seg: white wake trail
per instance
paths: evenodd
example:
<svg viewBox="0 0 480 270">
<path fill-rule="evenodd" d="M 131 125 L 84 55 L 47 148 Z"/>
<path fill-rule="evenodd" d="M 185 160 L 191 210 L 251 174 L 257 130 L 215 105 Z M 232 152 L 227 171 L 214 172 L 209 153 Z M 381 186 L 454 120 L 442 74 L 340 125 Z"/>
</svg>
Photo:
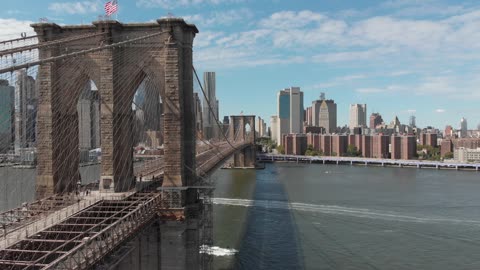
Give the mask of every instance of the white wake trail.
<svg viewBox="0 0 480 270">
<path fill-rule="evenodd" d="M 378 219 L 392 221 L 424 223 L 446 223 L 472 225 L 480 225 L 480 220 L 474 220 L 460 219 L 437 217 L 419 217 L 401 214 L 395 212 L 375 210 L 360 208 L 356 208 L 331 205 L 320 205 L 280 201 L 258 200 L 237 199 L 223 198 L 213 198 L 213 204 L 247 207 L 257 207 L 269 209 L 284 209 L 319 213 L 337 215 L 351 216 L 361 218 Z"/>
</svg>

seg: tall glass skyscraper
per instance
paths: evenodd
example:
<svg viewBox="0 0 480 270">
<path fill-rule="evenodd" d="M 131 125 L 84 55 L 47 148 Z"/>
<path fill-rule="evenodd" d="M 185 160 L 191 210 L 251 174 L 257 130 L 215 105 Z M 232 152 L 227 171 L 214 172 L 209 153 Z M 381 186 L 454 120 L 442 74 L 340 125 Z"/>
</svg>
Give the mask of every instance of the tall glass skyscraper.
<svg viewBox="0 0 480 270">
<path fill-rule="evenodd" d="M 299 87 L 292 87 L 279 91 L 277 97 L 277 101 L 278 105 L 277 112 L 278 116 L 277 123 L 277 135 L 274 137 L 281 141 L 282 134 L 297 133 L 302 133 L 303 129 L 304 114 L 303 93 Z"/>
</svg>

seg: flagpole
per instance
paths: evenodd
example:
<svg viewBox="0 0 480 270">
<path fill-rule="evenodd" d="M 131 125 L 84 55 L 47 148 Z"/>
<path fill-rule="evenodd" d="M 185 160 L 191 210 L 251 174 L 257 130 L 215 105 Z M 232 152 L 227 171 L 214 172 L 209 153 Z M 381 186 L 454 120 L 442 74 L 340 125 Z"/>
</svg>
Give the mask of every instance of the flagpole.
<svg viewBox="0 0 480 270">
<path fill-rule="evenodd" d="M 117 3 L 117 9 L 115 13 L 116 17 L 115 20 L 118 21 L 118 11 L 119 5 L 117 0 L 116 5 Z"/>
</svg>

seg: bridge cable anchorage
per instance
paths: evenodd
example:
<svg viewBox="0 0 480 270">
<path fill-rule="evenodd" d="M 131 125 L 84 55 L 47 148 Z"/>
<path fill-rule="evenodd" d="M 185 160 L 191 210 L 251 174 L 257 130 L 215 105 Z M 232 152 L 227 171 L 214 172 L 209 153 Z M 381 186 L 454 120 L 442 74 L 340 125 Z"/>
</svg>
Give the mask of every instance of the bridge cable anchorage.
<svg viewBox="0 0 480 270">
<path fill-rule="evenodd" d="M 163 31 L 136 38 L 133 38 L 129 40 L 117 42 L 118 43 L 111 44 L 75 52 L 64 54 L 57 56 L 52 57 L 30 62 L 23 64 L 7 68 L 0 69 L 0 74 L 1 74 L 35 66 L 42 64 L 49 63 L 74 57 L 81 56 L 91 53 L 100 51 L 111 48 L 116 48 L 122 46 L 142 40 L 155 37 L 168 32 L 169 31 Z"/>
<path fill-rule="evenodd" d="M 40 43 L 29 45 L 18 47 L 2 50 L 0 52 L 0 57 L 2 57 L 6 55 L 13 55 L 13 54 L 25 51 L 30 51 L 32 50 L 50 46 L 57 45 L 70 42 L 84 39 L 89 38 L 106 35 L 106 33 L 94 33 L 96 34 L 91 34 L 78 36 L 69 38 L 67 38 Z"/>
<path fill-rule="evenodd" d="M 193 71 L 198 82 L 202 91 L 204 97 L 207 102 L 209 108 L 212 113 L 214 111 L 208 98 L 201 84 L 197 73 L 195 68 L 192 66 Z M 223 131 L 221 132 L 227 143 L 233 148 L 237 150 L 238 150 L 237 148 L 233 146 L 223 132 Z M 219 120 L 215 115 L 215 113 L 213 113 L 213 117 L 214 117 L 216 123 L 220 130 L 223 130 L 221 126 L 219 124 Z"/>
</svg>

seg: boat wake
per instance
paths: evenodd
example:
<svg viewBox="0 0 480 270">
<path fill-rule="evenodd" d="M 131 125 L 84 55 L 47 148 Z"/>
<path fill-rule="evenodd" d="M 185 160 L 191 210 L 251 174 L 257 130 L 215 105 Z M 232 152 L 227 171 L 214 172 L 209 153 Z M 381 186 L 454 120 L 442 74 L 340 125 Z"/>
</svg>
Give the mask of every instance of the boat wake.
<svg viewBox="0 0 480 270">
<path fill-rule="evenodd" d="M 260 200 L 234 199 L 224 198 L 213 198 L 213 204 L 247 207 L 256 207 L 270 209 L 280 209 L 312 212 L 317 213 L 349 216 L 361 218 L 378 219 L 390 221 L 410 222 L 421 223 L 445 223 L 469 225 L 476 225 L 480 226 L 480 220 L 472 220 L 437 217 L 431 217 L 425 216 L 421 217 L 406 215 L 399 213 L 388 211 L 375 210 L 360 208 L 356 208 L 331 205 L 320 205 L 280 201 Z"/>
<path fill-rule="evenodd" d="M 201 246 L 200 247 L 200 253 L 202 253 L 215 256 L 231 256 L 235 255 L 238 251 L 234 249 L 230 249 L 222 248 L 215 246 L 211 246 L 203 245 Z"/>
</svg>

